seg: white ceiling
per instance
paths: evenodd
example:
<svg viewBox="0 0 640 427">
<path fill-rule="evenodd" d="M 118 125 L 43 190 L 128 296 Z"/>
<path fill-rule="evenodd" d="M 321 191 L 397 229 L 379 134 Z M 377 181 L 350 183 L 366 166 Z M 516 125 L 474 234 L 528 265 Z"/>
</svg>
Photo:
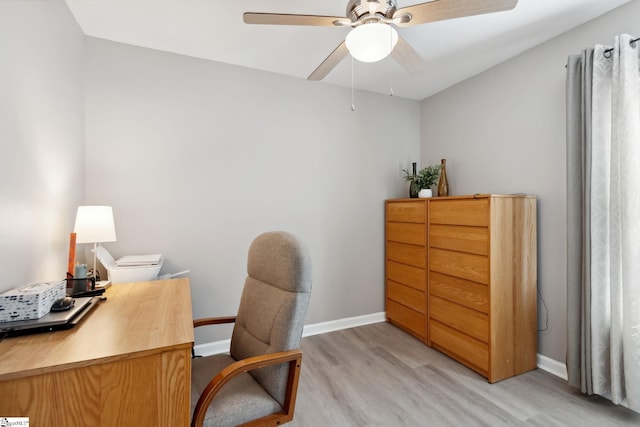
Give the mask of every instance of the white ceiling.
<svg viewBox="0 0 640 427">
<path fill-rule="evenodd" d="M 340 16 L 344 16 L 347 0 L 117 0 L 65 0 L 85 35 L 103 39 L 237 65 L 306 79 L 324 59 L 344 40 L 349 28 L 258 25 L 244 25 L 242 15 L 245 11 Z M 411 76 L 390 57 L 378 63 L 367 64 L 354 61 L 354 88 L 389 94 L 392 87 L 395 95 L 410 99 L 420 100 L 478 73 L 625 3 L 631 0 L 519 0 L 518 5 L 510 11 L 424 24 L 398 29 L 399 34 L 426 60 L 427 69 L 422 75 Z M 350 88 L 352 80 L 352 60 L 348 56 L 323 81 Z M 397 0 L 398 9 L 425 1 L 421 0 Z"/>
</svg>

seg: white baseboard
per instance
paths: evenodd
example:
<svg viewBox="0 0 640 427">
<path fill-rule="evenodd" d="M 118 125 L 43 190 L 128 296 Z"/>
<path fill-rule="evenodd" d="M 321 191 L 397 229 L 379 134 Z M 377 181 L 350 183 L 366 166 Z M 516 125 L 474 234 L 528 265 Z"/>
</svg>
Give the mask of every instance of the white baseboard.
<svg viewBox="0 0 640 427">
<path fill-rule="evenodd" d="M 386 321 L 385 312 L 380 312 L 371 314 L 323 322 L 304 326 L 303 337 L 305 337 L 341 330 L 376 323 L 380 323 Z"/>
<path fill-rule="evenodd" d="M 208 356 L 216 354 L 225 353 L 229 353 L 230 343 L 230 339 L 226 339 L 218 341 L 196 345 L 194 347 L 194 351 L 196 355 L 204 356 Z"/>
<path fill-rule="evenodd" d="M 383 322 L 386 320 L 385 311 L 371 314 L 329 321 L 313 324 L 305 325 L 303 331 L 303 337 L 307 337 L 370 324 Z M 565 364 L 559 362 L 538 353 L 537 358 L 537 364 L 538 368 L 552 374 L 565 380 L 568 378 Z M 230 339 L 201 344 L 195 346 L 195 353 L 204 356 L 228 352 L 230 344 Z"/>
<path fill-rule="evenodd" d="M 303 337 L 311 336 L 370 324 L 384 322 L 386 319 L 385 312 L 380 312 L 371 314 L 329 321 L 313 324 L 305 325 L 303 331 Z M 194 346 L 195 353 L 204 356 L 229 352 L 230 339 L 201 344 Z"/>
<path fill-rule="evenodd" d="M 541 354 L 537 354 L 537 364 L 538 368 L 554 375 L 564 380 L 568 380 L 568 376 L 567 372 L 566 365 L 562 363 Z"/>
</svg>

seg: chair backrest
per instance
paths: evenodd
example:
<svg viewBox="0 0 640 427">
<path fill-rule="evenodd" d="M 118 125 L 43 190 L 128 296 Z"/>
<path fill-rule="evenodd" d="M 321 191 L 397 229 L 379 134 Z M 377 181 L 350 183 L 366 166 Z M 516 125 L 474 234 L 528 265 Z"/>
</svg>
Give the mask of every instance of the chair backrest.
<svg viewBox="0 0 640 427">
<path fill-rule="evenodd" d="M 252 243 L 249 249 L 247 268 L 248 275 L 246 279 L 231 340 L 230 355 L 237 360 L 264 354 L 295 349 L 299 348 L 311 290 L 311 261 L 306 247 L 294 236 L 285 232 L 267 232 L 257 237 Z M 256 381 L 283 405 L 289 365 L 283 364 L 250 372 Z"/>
</svg>

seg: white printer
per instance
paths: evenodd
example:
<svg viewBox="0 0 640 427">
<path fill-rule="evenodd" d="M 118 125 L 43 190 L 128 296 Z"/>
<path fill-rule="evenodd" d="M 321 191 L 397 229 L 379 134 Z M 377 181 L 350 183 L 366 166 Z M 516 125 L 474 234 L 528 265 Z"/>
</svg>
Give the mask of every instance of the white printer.
<svg viewBox="0 0 640 427">
<path fill-rule="evenodd" d="M 139 255 L 135 255 L 125 256 L 115 260 L 111 254 L 102 246 L 97 246 L 96 256 L 107 270 L 109 280 L 114 284 L 130 282 L 157 280 L 164 261 L 161 254 Z"/>
</svg>

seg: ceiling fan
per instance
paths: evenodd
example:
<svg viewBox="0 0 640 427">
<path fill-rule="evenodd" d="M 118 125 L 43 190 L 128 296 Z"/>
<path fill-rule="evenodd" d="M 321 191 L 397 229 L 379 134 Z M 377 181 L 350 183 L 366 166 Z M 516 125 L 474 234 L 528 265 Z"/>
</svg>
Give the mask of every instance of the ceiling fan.
<svg viewBox="0 0 640 427">
<path fill-rule="evenodd" d="M 513 9 L 519 0 L 435 0 L 398 9 L 396 0 L 349 0 L 346 9 L 346 17 L 271 13 L 246 12 L 243 16 L 245 23 L 250 24 L 349 27 L 353 28 L 344 41 L 313 71 L 307 80 L 321 80 L 340 62 L 350 53 L 357 59 L 366 62 L 374 62 L 382 59 L 390 54 L 411 74 L 420 74 L 424 69 L 424 61 L 420 56 L 403 38 L 398 36 L 393 26 L 404 27 L 431 22 L 502 11 Z"/>
</svg>

